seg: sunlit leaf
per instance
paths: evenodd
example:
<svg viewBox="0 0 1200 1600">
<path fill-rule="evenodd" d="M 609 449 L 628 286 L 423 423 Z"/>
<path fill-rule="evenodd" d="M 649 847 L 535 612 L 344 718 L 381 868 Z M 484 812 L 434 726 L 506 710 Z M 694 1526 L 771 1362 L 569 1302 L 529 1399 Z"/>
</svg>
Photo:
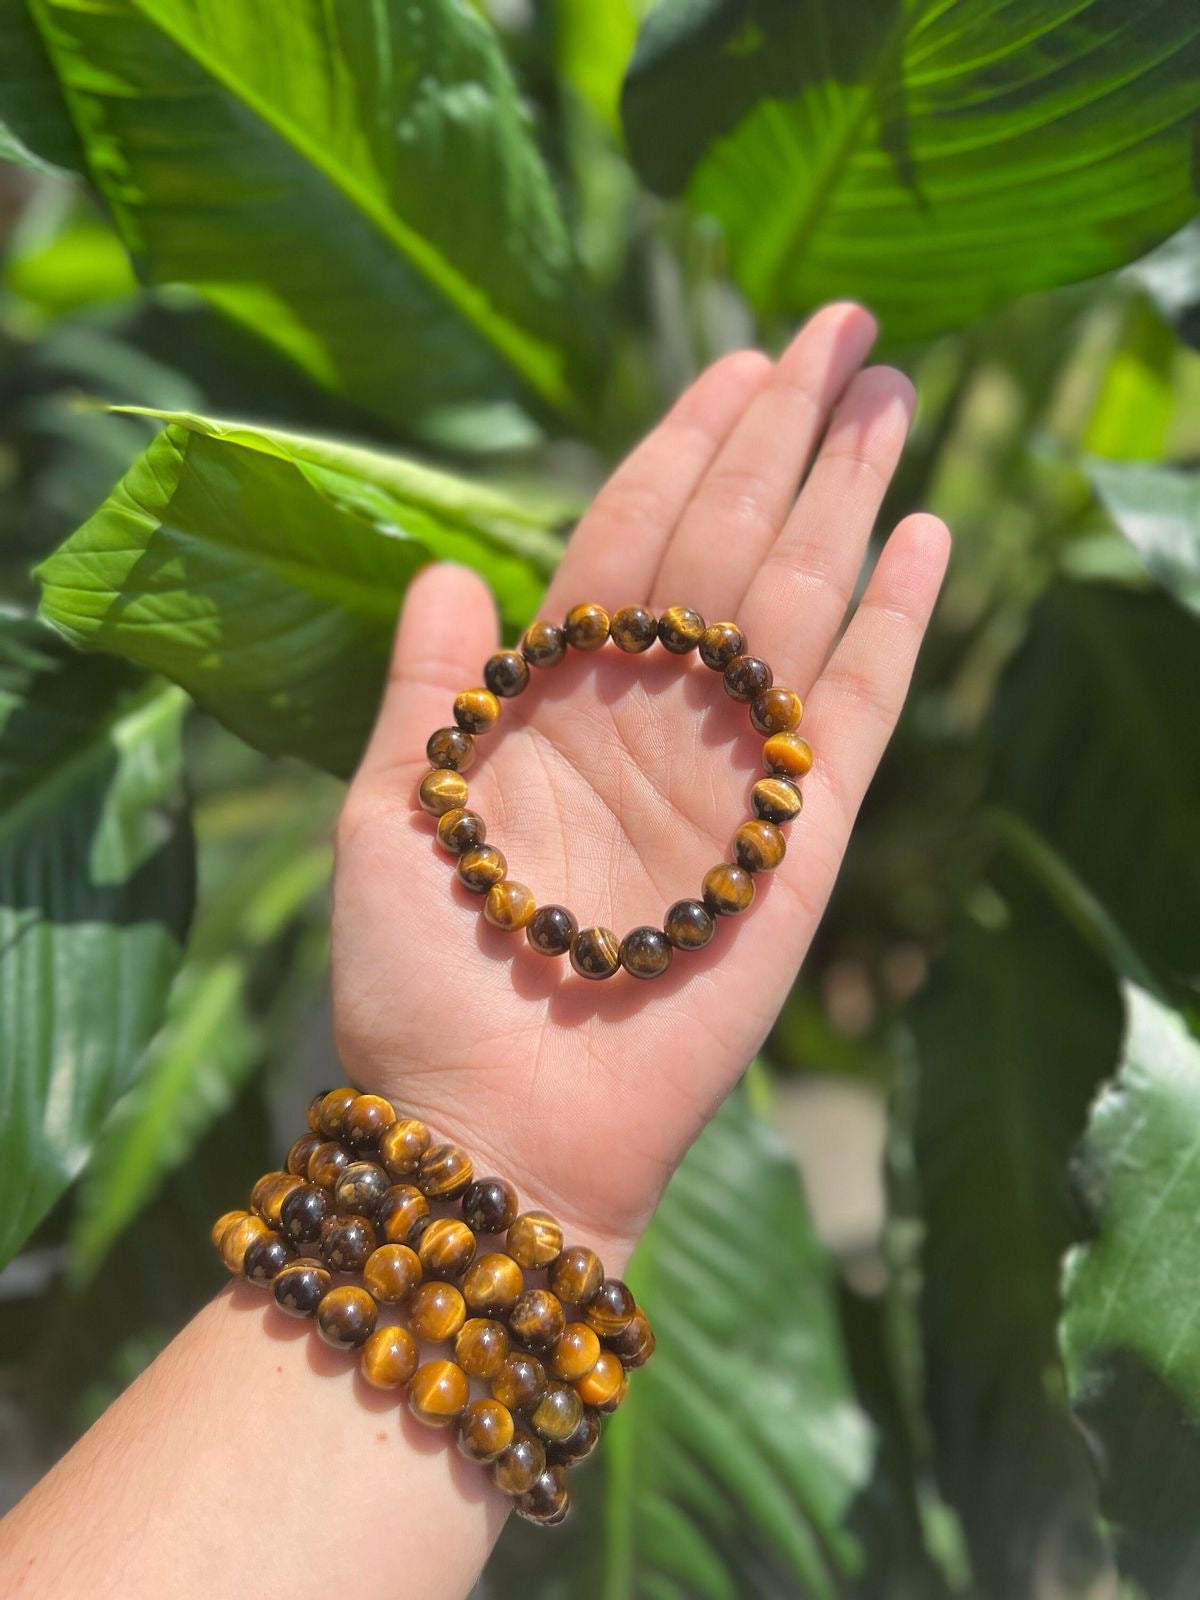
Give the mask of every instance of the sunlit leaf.
<svg viewBox="0 0 1200 1600">
<path fill-rule="evenodd" d="M 1148 570 L 1174 596 L 1193 611 L 1200 614 L 1200 472 L 1149 464 L 1119 464 L 1096 461 L 1089 464 L 1089 475 L 1107 512 L 1135 549 Z"/>
</svg>

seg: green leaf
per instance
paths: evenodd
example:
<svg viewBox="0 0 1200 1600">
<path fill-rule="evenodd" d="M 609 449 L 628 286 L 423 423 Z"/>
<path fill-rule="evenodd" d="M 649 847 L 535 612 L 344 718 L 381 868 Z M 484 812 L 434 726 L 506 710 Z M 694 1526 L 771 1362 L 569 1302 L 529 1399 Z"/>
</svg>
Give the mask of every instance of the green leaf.
<svg viewBox="0 0 1200 1600">
<path fill-rule="evenodd" d="M 1151 575 L 1191 611 L 1200 613 L 1200 473 L 1167 466 L 1120 464 L 1096 461 L 1089 463 L 1088 473 L 1101 501 L 1115 524 L 1131 543 Z"/>
<path fill-rule="evenodd" d="M 0 0 L 0 62 L 4 63 L 0 84 L 0 162 L 12 162 L 40 172 L 83 171 L 84 158 L 41 37 L 24 0 Z"/>
<path fill-rule="evenodd" d="M 1122 0 L 1031 0 L 1018 6 L 971 0 L 951 5 L 917 0 L 663 0 L 645 22 L 624 94 L 624 114 L 631 153 L 645 180 L 664 193 L 685 191 L 692 207 L 720 220 L 738 281 L 764 314 L 796 314 L 834 296 L 857 295 L 881 313 L 887 335 L 904 341 L 967 325 L 994 305 L 1020 293 L 1072 282 L 1122 265 L 1183 224 L 1197 207 L 1192 175 L 1194 124 L 1200 105 L 1200 18 L 1190 0 L 1152 0 L 1132 11 Z"/>
<path fill-rule="evenodd" d="M 1071 1252 L 1065 1271 L 1062 1341 L 1073 1400 L 1100 1467 L 1104 1511 L 1113 1526 L 1121 1565 L 1156 1600 L 1187 1600 L 1200 1582 L 1200 1348 L 1196 1321 L 1197 1217 L 1200 1206 L 1200 1043 L 1179 1014 L 1132 984 L 1126 988 L 1127 1026 L 1118 1072 L 1094 1106 L 1079 1164 L 1079 1186 L 1090 1210 L 1095 1236 Z"/>
<path fill-rule="evenodd" d="M 273 0 L 102 0 L 82 8 L 71 0 L 31 0 L 84 143 L 91 172 L 145 282 L 189 284 L 283 351 L 321 383 L 401 425 L 435 432 L 445 414 L 526 393 L 560 410 L 579 400 L 579 352 L 589 321 L 580 315 L 571 249 L 551 184 L 492 28 L 456 0 L 294 0 L 282 18 Z"/>
<path fill-rule="evenodd" d="M 177 689 L 146 680 L 119 662 L 83 660 L 33 621 L 0 619 L 0 868 L 0 1103 L 4 1108 L 4 1159 L 0 1164 L 0 1263 L 9 1258 L 86 1162 L 98 1131 L 113 1104 L 135 1079 L 142 1050 L 157 1026 L 191 911 L 192 842 L 180 791 L 180 727 L 186 699 Z"/>
<path fill-rule="evenodd" d="M 95 514 L 39 568 L 45 617 L 80 645 L 108 650 L 173 678 L 233 731 L 269 754 L 294 753 L 344 776 L 353 769 L 374 716 L 397 612 L 409 578 L 430 560 L 448 558 L 476 567 L 491 583 L 503 618 L 513 628 L 531 616 L 560 549 L 547 527 L 549 512 L 527 511 L 500 493 L 412 462 L 335 443 L 163 412 L 167 425 Z"/>
</svg>

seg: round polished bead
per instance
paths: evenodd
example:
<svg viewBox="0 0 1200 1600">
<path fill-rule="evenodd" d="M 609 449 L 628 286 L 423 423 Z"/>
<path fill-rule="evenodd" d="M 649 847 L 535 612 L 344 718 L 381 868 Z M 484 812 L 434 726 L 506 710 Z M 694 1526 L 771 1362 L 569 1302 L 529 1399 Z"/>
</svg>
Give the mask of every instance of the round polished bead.
<svg viewBox="0 0 1200 1600">
<path fill-rule="evenodd" d="M 529 683 L 529 668 L 522 656 L 516 652 L 507 650 L 493 654 L 485 664 L 483 676 L 487 688 L 500 698 L 512 698 L 523 692 Z"/>
<path fill-rule="evenodd" d="M 272 1229 L 280 1232 L 282 1224 L 282 1206 L 290 1194 L 305 1184 L 305 1180 L 294 1174 L 287 1173 L 277 1176 L 262 1194 L 258 1208 L 261 1215 Z"/>
<path fill-rule="evenodd" d="M 731 660 L 744 652 L 746 641 L 741 629 L 731 622 L 715 622 L 706 628 L 699 642 L 698 651 L 704 664 L 715 671 L 722 672 Z"/>
<path fill-rule="evenodd" d="M 573 1382 L 589 1373 L 601 1354 L 600 1336 L 584 1322 L 574 1322 L 567 1325 L 550 1355 L 549 1362 L 550 1369 L 557 1378 L 569 1382 Z"/>
<path fill-rule="evenodd" d="M 409 1409 L 416 1419 L 430 1426 L 444 1427 L 452 1425 L 466 1408 L 470 1399 L 469 1381 L 460 1368 L 450 1360 L 436 1359 L 419 1366 L 409 1382 Z"/>
<path fill-rule="evenodd" d="M 308 1129 L 315 1133 L 320 1132 L 319 1114 L 322 1103 L 328 1091 L 323 1090 L 316 1093 L 310 1101 L 306 1110 L 306 1121 Z"/>
<path fill-rule="evenodd" d="M 291 1261 L 276 1274 L 272 1284 L 274 1299 L 279 1308 L 288 1315 L 299 1318 L 315 1316 L 320 1301 L 333 1285 L 332 1274 L 319 1260 L 309 1257 Z"/>
<path fill-rule="evenodd" d="M 308 1163 L 313 1153 L 323 1142 L 323 1136 L 318 1132 L 310 1132 L 299 1137 L 292 1145 L 289 1150 L 286 1163 L 287 1171 L 302 1178 L 307 1176 Z"/>
<path fill-rule="evenodd" d="M 396 1389 L 409 1382 L 418 1367 L 419 1355 L 417 1344 L 407 1329 L 397 1326 L 387 1326 L 373 1331 L 363 1345 L 360 1360 L 360 1366 L 363 1377 L 373 1387 L 385 1390 Z"/>
<path fill-rule="evenodd" d="M 280 1178 L 286 1178 L 290 1174 L 276 1170 L 272 1170 L 265 1173 L 257 1179 L 252 1188 L 250 1195 L 251 1208 L 261 1214 L 262 1205 L 272 1187 L 277 1183 Z"/>
<path fill-rule="evenodd" d="M 643 926 L 631 930 L 621 942 L 619 949 L 620 963 L 630 975 L 640 979 L 648 979 L 663 975 L 670 965 L 672 956 L 672 946 L 664 932 L 656 927 Z"/>
<path fill-rule="evenodd" d="M 637 1308 L 633 1294 L 622 1280 L 608 1277 L 583 1309 L 583 1316 L 586 1323 L 603 1339 L 622 1332 L 632 1321 Z"/>
<path fill-rule="evenodd" d="M 453 703 L 453 715 L 458 728 L 473 735 L 489 732 L 497 723 L 502 712 L 498 697 L 489 689 L 480 687 L 466 690 L 458 694 Z"/>
<path fill-rule="evenodd" d="M 778 866 L 786 854 L 786 844 L 783 834 L 773 823 L 756 819 L 742 824 L 735 833 L 732 844 L 732 852 L 738 865 L 753 873 L 768 871 Z"/>
<path fill-rule="evenodd" d="M 466 807 L 469 795 L 468 784 L 461 774 L 450 769 L 433 769 L 423 778 L 418 792 L 420 805 L 429 814 L 439 817 L 451 810 Z"/>
<path fill-rule="evenodd" d="M 542 955 L 559 956 L 567 953 L 578 930 L 577 921 L 570 911 L 559 905 L 548 905 L 537 908 L 525 930 L 529 944 Z"/>
<path fill-rule="evenodd" d="M 448 1342 L 455 1339 L 466 1320 L 466 1304 L 460 1291 L 451 1284 L 436 1279 L 422 1284 L 414 1291 L 409 1304 L 409 1326 L 418 1338 L 434 1343 Z"/>
<path fill-rule="evenodd" d="M 335 1140 L 340 1137 L 345 1113 L 357 1095 L 356 1091 L 348 1087 L 342 1087 L 330 1091 L 325 1094 L 318 1112 L 318 1127 L 328 1140 Z"/>
<path fill-rule="evenodd" d="M 511 1495 L 521 1495 L 529 1491 L 538 1480 L 546 1466 L 545 1448 L 540 1440 L 526 1428 L 517 1427 L 512 1442 L 497 1459 L 492 1468 L 492 1480 L 502 1492 Z"/>
<path fill-rule="evenodd" d="M 473 737 L 458 727 L 445 727 L 437 730 L 429 737 L 426 747 L 426 754 L 431 766 L 461 772 L 469 769 L 475 758 L 475 746 Z"/>
<path fill-rule="evenodd" d="M 563 1235 L 561 1227 L 551 1215 L 542 1211 L 530 1211 L 518 1217 L 508 1232 L 507 1243 L 509 1253 L 520 1267 L 530 1270 L 549 1266 L 563 1250 Z"/>
<path fill-rule="evenodd" d="M 398 1179 L 406 1178 L 416 1171 L 421 1157 L 432 1143 L 429 1131 L 424 1122 L 411 1118 L 403 1118 L 396 1121 L 382 1136 L 379 1143 L 379 1158 L 391 1176 Z"/>
<path fill-rule="evenodd" d="M 436 1218 L 422 1234 L 416 1251 L 427 1277 L 456 1280 L 465 1273 L 476 1253 L 476 1241 L 474 1233 L 464 1221 L 451 1218 Z"/>
<path fill-rule="evenodd" d="M 381 1200 L 375 1219 L 376 1227 L 382 1239 L 390 1243 L 405 1243 L 416 1220 L 430 1215 L 429 1201 L 413 1184 L 401 1183 L 390 1186 Z"/>
<path fill-rule="evenodd" d="M 510 1339 L 508 1331 L 498 1320 L 474 1317 L 464 1323 L 455 1340 L 455 1359 L 469 1376 L 489 1380 L 495 1377 L 510 1354 Z"/>
<path fill-rule="evenodd" d="M 380 1138 L 396 1120 L 395 1111 L 391 1103 L 381 1096 L 370 1094 L 357 1095 L 346 1112 L 343 1127 L 343 1139 L 357 1151 L 375 1151 Z"/>
<path fill-rule="evenodd" d="M 563 629 L 547 621 L 537 620 L 528 627 L 522 639 L 522 653 L 528 664 L 541 668 L 549 668 L 561 662 L 566 654 L 567 641 Z"/>
<path fill-rule="evenodd" d="M 566 1320 L 562 1305 L 557 1296 L 547 1289 L 534 1288 L 525 1290 L 509 1314 L 509 1328 L 515 1338 L 524 1345 L 540 1352 L 548 1351 L 554 1347 L 563 1334 Z"/>
<path fill-rule="evenodd" d="M 813 754 L 808 742 L 796 734 L 790 732 L 773 735 L 764 742 L 762 753 L 763 766 L 768 773 L 794 780 L 804 776 L 812 766 Z"/>
<path fill-rule="evenodd" d="M 278 1232 L 269 1231 L 248 1243 L 243 1258 L 243 1274 L 248 1281 L 262 1287 L 268 1287 L 280 1270 L 296 1257 L 296 1252 L 292 1244 Z"/>
<path fill-rule="evenodd" d="M 470 1158 L 462 1148 L 454 1144 L 444 1143 L 432 1147 L 423 1154 L 419 1163 L 415 1180 L 417 1186 L 424 1195 L 432 1199 L 445 1200 L 457 1198 L 465 1191 L 474 1176 Z"/>
<path fill-rule="evenodd" d="M 638 1307 L 631 1321 L 626 1328 L 608 1339 L 609 1348 L 617 1355 L 625 1369 L 630 1370 L 643 1366 L 650 1358 L 656 1347 L 655 1337 L 644 1312 Z"/>
<path fill-rule="evenodd" d="M 384 1243 L 372 1252 L 363 1266 L 363 1284 L 379 1303 L 396 1304 L 405 1301 L 420 1284 L 423 1277 L 422 1265 L 416 1253 L 406 1245 L 399 1243 Z"/>
<path fill-rule="evenodd" d="M 390 1178 L 384 1169 L 374 1161 L 359 1160 L 351 1162 L 339 1175 L 334 1190 L 334 1199 L 337 1210 L 342 1213 L 371 1217 L 375 1215 L 390 1184 Z"/>
<path fill-rule="evenodd" d="M 704 947 L 711 940 L 715 927 L 714 919 L 702 902 L 694 899 L 685 899 L 676 902 L 669 908 L 664 919 L 664 932 L 673 947 L 683 950 L 696 950 Z"/>
<path fill-rule="evenodd" d="M 573 939 L 570 948 L 570 962 L 575 971 L 585 978 L 599 980 L 613 976 L 620 968 L 620 946 L 615 934 L 611 930 L 601 927 L 588 927 L 580 930 Z"/>
<path fill-rule="evenodd" d="M 546 1389 L 530 1413 L 530 1422 L 539 1436 L 548 1443 L 564 1440 L 572 1435 L 583 1417 L 583 1403 L 575 1389 L 566 1383 L 554 1381 L 548 1383 Z"/>
<path fill-rule="evenodd" d="M 244 1209 L 235 1209 L 222 1214 L 213 1225 L 210 1231 L 210 1241 L 219 1251 L 224 1233 L 235 1224 L 245 1219 L 252 1214 Z"/>
<path fill-rule="evenodd" d="M 439 819 L 436 831 L 439 844 L 450 853 L 459 856 L 465 851 L 483 843 L 486 836 L 486 825 L 483 818 L 474 811 L 464 808 L 457 808 L 446 812 Z"/>
<path fill-rule="evenodd" d="M 544 1366 L 536 1356 L 523 1351 L 513 1350 L 504 1360 L 492 1381 L 492 1395 L 514 1411 L 524 1410 L 536 1404 L 546 1388 L 547 1378 Z"/>
<path fill-rule="evenodd" d="M 536 904 L 533 894 L 527 886 L 514 880 L 506 879 L 488 889 L 484 904 L 484 917 L 489 924 L 505 932 L 515 932 L 527 926 L 536 911 Z"/>
<path fill-rule="evenodd" d="M 621 651 L 628 653 L 643 653 L 656 642 L 658 635 L 657 618 L 642 606 L 630 606 L 618 610 L 612 617 L 610 627 L 611 637 Z"/>
<path fill-rule="evenodd" d="M 750 718 L 753 726 L 760 734 L 769 735 L 790 731 L 797 727 L 803 717 L 803 704 L 798 694 L 789 688 L 772 687 L 757 695 L 750 705 Z"/>
<path fill-rule="evenodd" d="M 506 1232 L 512 1225 L 518 1215 L 518 1199 L 516 1189 L 504 1179 L 496 1177 L 474 1178 L 462 1195 L 461 1208 L 464 1219 L 477 1233 L 488 1234 Z"/>
<path fill-rule="evenodd" d="M 369 1293 L 360 1286 L 349 1284 L 334 1287 L 324 1295 L 317 1309 L 317 1328 L 322 1339 L 332 1347 L 340 1349 L 354 1348 L 363 1345 L 375 1329 L 378 1308 Z"/>
<path fill-rule="evenodd" d="M 321 1187 L 310 1182 L 303 1182 L 285 1197 L 280 1212 L 282 1230 L 291 1241 L 299 1245 L 308 1244 L 318 1239 L 322 1226 L 332 1210 L 328 1193 Z"/>
<path fill-rule="evenodd" d="M 743 702 L 753 701 L 771 687 L 773 673 L 767 663 L 754 656 L 744 654 L 734 657 L 724 669 L 723 680 L 725 691 L 733 699 Z"/>
<path fill-rule="evenodd" d="M 765 821 L 778 825 L 791 821 L 801 812 L 803 802 L 800 790 L 786 778 L 776 776 L 760 779 L 753 785 L 750 797 L 751 807 L 757 817 Z"/>
<path fill-rule="evenodd" d="M 696 611 L 680 606 L 671 606 L 661 614 L 658 625 L 658 636 L 663 645 L 669 652 L 681 655 L 686 654 L 697 647 L 706 630 L 704 619 Z"/>
<path fill-rule="evenodd" d="M 572 1246 L 564 1250 L 550 1266 L 548 1277 L 549 1288 L 566 1304 L 584 1305 L 599 1289 L 604 1278 L 604 1270 L 600 1259 L 594 1251 L 584 1246 Z"/>
<path fill-rule="evenodd" d="M 555 1463 L 567 1466 L 574 1465 L 591 1454 L 601 1436 L 601 1416 L 592 1408 L 583 1405 L 580 1421 L 573 1433 L 564 1440 L 555 1441 L 548 1449 L 548 1455 Z"/>
<path fill-rule="evenodd" d="M 604 1350 L 590 1371 L 574 1383 L 575 1392 L 582 1402 L 600 1408 L 610 1405 L 620 1393 L 625 1382 L 624 1370 L 619 1359 L 612 1351 Z"/>
<path fill-rule="evenodd" d="M 485 843 L 469 848 L 459 856 L 457 871 L 460 880 L 466 888 L 476 893 L 486 893 L 491 887 L 504 879 L 507 873 L 506 857 L 497 849 Z"/>
<path fill-rule="evenodd" d="M 600 649 L 609 636 L 610 626 L 608 613 L 597 604 L 582 603 L 571 608 L 566 615 L 563 630 L 567 643 L 575 649 L 588 652 Z"/>
<path fill-rule="evenodd" d="M 472 1264 L 464 1278 L 462 1288 L 467 1304 L 473 1312 L 498 1316 L 506 1314 L 516 1302 L 524 1288 L 524 1277 L 521 1267 L 509 1256 L 495 1251 L 480 1257 Z"/>
<path fill-rule="evenodd" d="M 471 1401 L 458 1421 L 457 1442 L 460 1452 L 470 1460 L 483 1463 L 493 1462 L 512 1444 L 515 1431 L 514 1420 L 510 1411 L 496 1399 L 487 1397 Z"/>
<path fill-rule="evenodd" d="M 565 1520 L 570 1503 L 565 1470 L 560 1464 L 546 1467 L 528 1491 L 514 1499 L 514 1510 L 523 1519 L 543 1526 L 554 1526 Z"/>
<path fill-rule="evenodd" d="M 327 1218 L 321 1229 L 318 1248 L 321 1259 L 333 1270 L 340 1272 L 360 1272 L 369 1256 L 377 1246 L 377 1237 L 370 1219 L 360 1215 L 338 1215 Z"/>
<path fill-rule="evenodd" d="M 754 885 L 751 875 L 743 868 L 733 864 L 721 863 L 711 869 L 705 876 L 702 886 L 703 900 L 707 910 L 716 915 L 736 915 L 746 910 L 754 899 Z"/>
<path fill-rule="evenodd" d="M 328 1191 L 332 1191 L 339 1177 L 351 1160 L 351 1155 L 338 1141 L 330 1139 L 320 1144 L 310 1157 L 307 1174 L 309 1181 Z"/>
</svg>

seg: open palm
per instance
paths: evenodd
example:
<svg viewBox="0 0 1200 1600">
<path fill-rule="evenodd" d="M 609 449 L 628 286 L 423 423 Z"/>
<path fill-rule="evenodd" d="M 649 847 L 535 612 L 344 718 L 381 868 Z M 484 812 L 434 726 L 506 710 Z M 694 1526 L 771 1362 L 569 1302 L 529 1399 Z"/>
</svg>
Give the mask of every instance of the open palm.
<svg viewBox="0 0 1200 1600">
<path fill-rule="evenodd" d="M 542 1204 L 619 1266 L 678 1160 L 754 1054 L 785 998 L 831 891 L 857 810 L 897 718 L 946 562 L 948 535 L 934 517 L 911 516 L 892 533 L 843 634 L 873 524 L 911 419 L 912 387 L 890 368 L 860 369 L 875 328 L 861 308 L 840 304 L 815 315 L 776 364 L 755 351 L 729 355 L 706 372 L 608 482 L 574 533 L 541 613 L 557 622 L 573 603 L 689 605 L 711 620 L 735 620 L 781 684 L 800 691 L 815 759 L 781 867 L 756 879 L 756 902 L 741 918 L 722 919 L 704 951 L 679 953 L 660 979 L 591 982 L 482 920 L 482 900 L 462 887 L 415 798 L 428 733 L 449 722 L 452 695 L 481 682 L 482 663 L 497 646 L 495 610 L 480 579 L 458 566 L 431 567 L 413 584 L 401 619 L 391 679 L 371 745 L 347 799 L 339 832 L 334 911 L 334 999 L 339 1048 L 351 1076 L 467 1146 L 482 1165 L 515 1178 L 526 1204 Z M 525 694 L 505 701 L 498 729 L 478 739 L 469 803 L 537 902 L 568 905 L 583 926 L 659 925 L 673 900 L 698 894 L 704 871 L 725 858 L 760 766 L 761 737 L 697 655 L 623 655 L 610 646 L 534 674 Z"/>
</svg>

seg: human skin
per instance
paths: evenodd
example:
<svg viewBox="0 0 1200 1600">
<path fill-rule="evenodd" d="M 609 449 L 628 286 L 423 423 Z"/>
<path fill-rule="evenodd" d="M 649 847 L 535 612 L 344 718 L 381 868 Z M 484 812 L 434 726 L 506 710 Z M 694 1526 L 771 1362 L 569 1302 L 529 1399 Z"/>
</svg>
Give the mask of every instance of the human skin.
<svg viewBox="0 0 1200 1600">
<path fill-rule="evenodd" d="M 815 314 L 776 363 L 754 350 L 729 355 L 705 372 L 609 480 L 573 535 L 540 614 L 558 621 L 572 603 L 690 605 L 710 620 L 736 619 L 779 683 L 799 690 L 815 759 L 781 867 L 758 879 L 755 905 L 656 981 L 591 983 L 482 921 L 480 899 L 459 885 L 414 799 L 430 731 L 449 722 L 453 694 L 480 683 L 482 663 L 498 643 L 494 604 L 479 577 L 452 564 L 426 568 L 409 588 L 378 723 L 339 819 L 333 917 L 333 994 L 338 1047 L 349 1078 L 470 1149 L 478 1170 L 504 1174 L 619 1273 L 678 1161 L 754 1055 L 791 986 L 829 897 L 859 805 L 899 714 L 949 553 L 945 526 L 924 513 L 908 517 L 888 537 L 847 623 L 875 519 L 912 416 L 913 389 L 900 372 L 863 365 L 876 331 L 864 309 L 840 303 Z M 246 1600 L 267 1588 L 288 1598 L 465 1596 L 500 1530 L 508 1508 L 481 1472 L 359 1379 L 352 1363 L 267 1307 L 260 1292 L 238 1284 L 209 1304 L 0 1526 L 0 1589 L 5 1595 Z M 727 854 L 758 767 L 761 739 L 696 656 L 624 656 L 609 648 L 539 673 L 478 744 L 469 801 L 534 897 L 618 932 L 660 918 Z"/>
</svg>

